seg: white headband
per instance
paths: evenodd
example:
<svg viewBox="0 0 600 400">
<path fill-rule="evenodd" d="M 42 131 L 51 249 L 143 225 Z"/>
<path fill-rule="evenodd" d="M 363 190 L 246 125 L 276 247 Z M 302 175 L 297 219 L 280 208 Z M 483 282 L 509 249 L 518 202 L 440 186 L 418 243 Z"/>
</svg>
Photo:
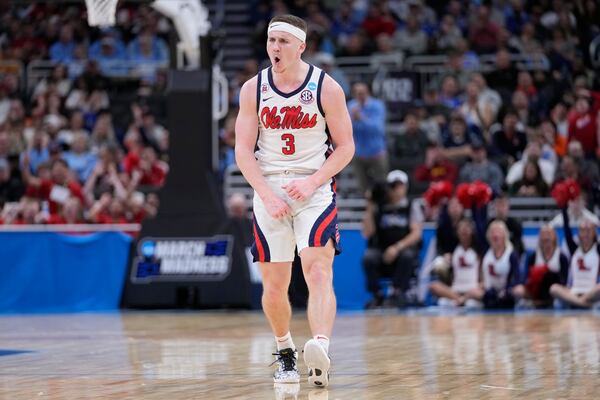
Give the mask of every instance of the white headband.
<svg viewBox="0 0 600 400">
<path fill-rule="evenodd" d="M 299 28 L 288 23 L 284 22 L 279 22 L 279 21 L 271 24 L 268 29 L 268 33 L 275 31 L 279 31 L 286 32 L 291 34 L 300 40 L 305 44 L 306 38 L 306 32 Z"/>
</svg>

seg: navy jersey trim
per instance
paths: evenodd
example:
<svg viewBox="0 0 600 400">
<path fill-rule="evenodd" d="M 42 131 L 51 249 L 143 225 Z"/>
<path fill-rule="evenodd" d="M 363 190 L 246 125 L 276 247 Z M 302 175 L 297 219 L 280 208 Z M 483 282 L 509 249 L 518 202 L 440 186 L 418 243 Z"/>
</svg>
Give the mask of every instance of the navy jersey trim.
<svg viewBox="0 0 600 400">
<path fill-rule="evenodd" d="M 257 82 L 256 101 L 256 111 L 258 115 L 260 104 L 261 91 L 262 79 L 262 72 L 259 72 L 257 75 Z"/>
<path fill-rule="evenodd" d="M 273 82 L 272 71 L 272 67 L 269 67 L 267 73 L 268 77 L 268 81 L 270 85 L 274 92 L 281 96 L 285 98 L 289 98 L 299 93 L 307 85 L 311 78 L 314 69 L 313 65 L 310 65 L 307 75 L 304 81 L 301 86 L 292 92 L 288 93 L 282 92 L 277 88 Z"/>
<path fill-rule="evenodd" d="M 317 105 L 320 112 L 323 117 L 325 117 L 325 113 L 322 107 L 321 101 L 321 97 L 322 85 L 325 75 L 325 71 L 321 70 L 321 72 L 318 80 L 317 93 Z"/>
</svg>

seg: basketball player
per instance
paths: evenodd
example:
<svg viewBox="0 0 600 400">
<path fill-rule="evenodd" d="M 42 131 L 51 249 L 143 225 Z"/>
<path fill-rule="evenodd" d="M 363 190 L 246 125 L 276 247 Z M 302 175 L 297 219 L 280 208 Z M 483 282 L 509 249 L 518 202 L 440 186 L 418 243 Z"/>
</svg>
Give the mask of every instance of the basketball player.
<svg viewBox="0 0 600 400">
<path fill-rule="evenodd" d="M 263 309 L 275 336 L 277 345 L 275 383 L 298 383 L 297 353 L 290 331 L 291 309 L 287 295 L 295 249 L 297 246 L 309 292 L 307 314 L 313 338 L 304 345 L 304 359 L 309 371 L 308 383 L 322 387 L 328 386 L 330 364 L 329 343 L 336 311 L 336 301 L 332 284 L 332 266 L 334 254 L 340 252 L 335 197 L 335 182 L 333 177 L 351 161 L 354 151 L 351 122 L 342 89 L 334 80 L 319 69 L 302 61 L 301 56 L 306 47 L 307 24 L 301 19 L 291 15 L 281 15 L 271 19 L 268 29 L 267 51 L 272 65 L 245 83 L 240 91 L 240 109 L 236 123 L 236 161 L 244 176 L 254 189 L 254 236 L 253 257 L 259 262 L 263 278 Z"/>
</svg>

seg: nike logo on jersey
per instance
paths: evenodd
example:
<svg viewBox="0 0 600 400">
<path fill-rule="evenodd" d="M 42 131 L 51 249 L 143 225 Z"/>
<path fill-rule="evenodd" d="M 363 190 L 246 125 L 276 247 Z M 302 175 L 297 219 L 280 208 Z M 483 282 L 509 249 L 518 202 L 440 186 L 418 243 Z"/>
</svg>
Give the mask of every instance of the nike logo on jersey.
<svg viewBox="0 0 600 400">
<path fill-rule="evenodd" d="M 272 98 L 274 97 L 272 95 L 271 97 L 265 98 L 262 99 L 263 103 L 264 102 L 271 99 Z"/>
</svg>

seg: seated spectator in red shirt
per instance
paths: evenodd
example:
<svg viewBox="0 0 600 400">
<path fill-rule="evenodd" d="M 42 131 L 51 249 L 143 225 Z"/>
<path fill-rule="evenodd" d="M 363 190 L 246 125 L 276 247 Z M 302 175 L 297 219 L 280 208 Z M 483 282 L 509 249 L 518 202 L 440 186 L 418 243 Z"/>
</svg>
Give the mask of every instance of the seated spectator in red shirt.
<svg viewBox="0 0 600 400">
<path fill-rule="evenodd" d="M 598 122 L 600 107 L 600 93 L 590 91 L 586 89 L 580 89 L 577 94 L 577 98 L 574 110 L 571 111 L 568 117 L 568 135 L 569 141 L 574 140 L 578 140 L 583 146 L 587 158 L 594 158 L 599 154 L 598 131 Z"/>
<path fill-rule="evenodd" d="M 123 201 L 106 191 L 92 207 L 90 210 L 90 217 L 93 222 L 100 224 L 124 224 L 129 222 L 125 215 L 126 210 Z"/>
<path fill-rule="evenodd" d="M 80 224 L 85 223 L 83 217 L 81 204 L 79 200 L 74 197 L 70 197 L 66 202 L 62 208 L 60 214 L 51 214 L 46 222 L 48 224 Z"/>
<path fill-rule="evenodd" d="M 151 147 L 145 147 L 141 152 L 138 159 L 136 159 L 135 154 L 128 154 L 128 159 L 131 178 L 130 187 L 132 189 L 140 185 L 159 187 L 163 185 L 168 171 L 168 166 L 165 162 L 158 160 L 155 150 Z"/>
<path fill-rule="evenodd" d="M 72 173 L 69 169 L 67 163 L 61 159 L 54 160 L 51 166 L 51 175 L 50 179 L 33 176 L 29 171 L 29 160 L 25 156 L 24 161 L 25 164 L 23 170 L 24 179 L 27 185 L 26 196 L 35 197 L 49 202 L 49 210 L 51 214 L 58 214 L 61 208 L 71 196 L 79 199 L 82 204 L 85 204 L 82 188 L 73 177 Z"/>
<path fill-rule="evenodd" d="M 443 149 L 437 144 L 432 144 L 427 148 L 425 156 L 425 163 L 416 167 L 414 174 L 415 178 L 419 181 L 431 182 L 440 181 L 449 181 L 454 183 L 458 175 L 458 168 L 455 163 L 444 156 Z"/>
<path fill-rule="evenodd" d="M 22 199 L 18 207 L 16 218 L 10 222 L 6 221 L 11 224 L 18 225 L 37 224 L 41 222 L 42 218 L 40 211 L 40 202 L 35 199 L 26 197 Z"/>
</svg>

